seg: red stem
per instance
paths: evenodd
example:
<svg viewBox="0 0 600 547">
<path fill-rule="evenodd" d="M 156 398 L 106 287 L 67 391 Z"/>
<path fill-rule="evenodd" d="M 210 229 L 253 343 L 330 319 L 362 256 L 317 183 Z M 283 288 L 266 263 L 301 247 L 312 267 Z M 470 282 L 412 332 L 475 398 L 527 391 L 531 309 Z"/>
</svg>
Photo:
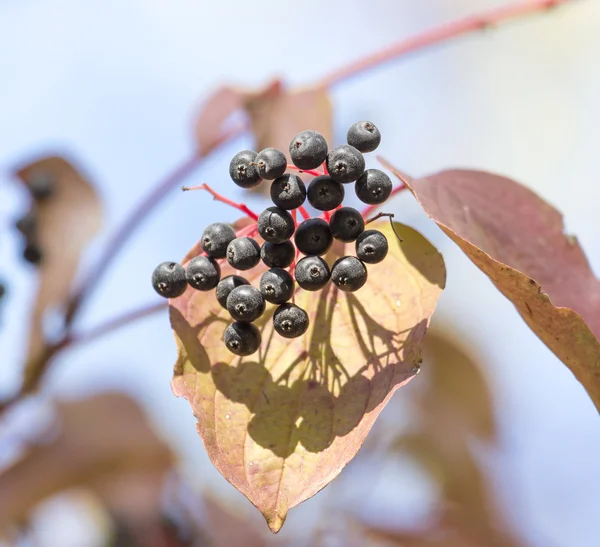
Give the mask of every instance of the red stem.
<svg viewBox="0 0 600 547">
<path fill-rule="evenodd" d="M 329 174 L 329 172 L 327 168 L 326 162 L 323 162 L 322 167 L 324 176 Z"/>
<path fill-rule="evenodd" d="M 377 204 L 375 205 L 370 205 L 363 209 L 361 213 L 362 217 L 366 219 L 371 216 L 373 212 L 385 204 Z M 409 189 L 404 183 L 400 183 L 394 188 L 390 194 L 389 199 L 402 191 Z"/>
<path fill-rule="evenodd" d="M 182 190 L 187 191 L 200 190 L 204 190 L 208 192 L 213 196 L 214 200 L 224 203 L 242 212 L 251 218 L 256 221 L 258 220 L 258 215 L 248 208 L 245 204 L 233 202 L 233 201 L 218 193 L 214 190 L 213 190 L 208 184 L 204 183 L 198 186 L 188 187 L 182 187 Z"/>
<path fill-rule="evenodd" d="M 484 29 L 501 22 L 555 7 L 575 0 L 527 0 L 518 2 L 445 24 L 431 30 L 398 42 L 383 50 L 364 58 L 338 70 L 322 79 L 318 85 L 327 88 L 331 87 L 374 68 L 408 54 L 425 49 L 431 46 L 470 32 Z"/>
<path fill-rule="evenodd" d="M 288 170 L 294 170 L 303 173 L 309 174 L 315 176 L 321 176 L 324 174 L 323 173 L 317 170 L 304 170 L 299 168 L 294 165 L 288 164 L 287 167 Z"/>
<path fill-rule="evenodd" d="M 301 215 L 303 216 L 304 220 L 307 220 L 311 218 L 309 213 L 307 211 L 303 206 L 300 206 L 298 209 Z"/>
</svg>

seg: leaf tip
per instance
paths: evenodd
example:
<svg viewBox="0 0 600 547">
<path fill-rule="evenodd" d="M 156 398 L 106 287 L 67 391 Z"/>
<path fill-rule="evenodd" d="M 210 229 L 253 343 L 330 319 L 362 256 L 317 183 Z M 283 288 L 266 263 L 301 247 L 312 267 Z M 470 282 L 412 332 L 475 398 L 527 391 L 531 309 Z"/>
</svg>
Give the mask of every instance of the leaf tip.
<svg viewBox="0 0 600 547">
<path fill-rule="evenodd" d="M 277 512 L 270 514 L 263 514 L 266 520 L 270 530 L 273 534 L 277 534 L 282 527 L 286 519 L 287 511 L 283 513 L 281 511 Z"/>
</svg>

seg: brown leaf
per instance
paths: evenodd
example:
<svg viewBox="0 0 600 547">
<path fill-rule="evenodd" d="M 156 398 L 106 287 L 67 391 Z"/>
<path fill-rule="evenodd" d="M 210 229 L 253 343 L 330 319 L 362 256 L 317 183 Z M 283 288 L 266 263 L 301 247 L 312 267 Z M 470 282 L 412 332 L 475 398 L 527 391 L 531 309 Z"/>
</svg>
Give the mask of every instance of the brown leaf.
<svg viewBox="0 0 600 547">
<path fill-rule="evenodd" d="M 386 222 L 377 226 L 388 236 L 391 251 L 383 263 L 370 267 L 370 279 L 358 293 L 341 293 L 332 285 L 317 294 L 298 290 L 295 302 L 309 313 L 312 325 L 305 336 L 288 341 L 273 333 L 271 318 L 274 306 L 270 306 L 257 325 L 262 331 L 262 344 L 258 353 L 246 358 L 232 356 L 222 342 L 223 331 L 230 320 L 226 311 L 220 308 L 214 295 L 190 290 L 171 303 L 170 313 L 179 353 L 172 384 L 174 394 L 188 399 L 198 420 L 198 429 L 211 459 L 220 472 L 263 513 L 272 531 L 277 532 L 283 524 L 289 509 L 314 495 L 334 478 L 358 451 L 377 416 L 394 392 L 416 374 L 420 360 L 420 344 L 445 282 L 445 268 L 440 254 L 418 233 L 406 226 L 395 224 L 405 242 L 399 243 Z M 256 268 L 248 277 L 255 283 L 264 269 Z M 353 247 L 340 245 L 335 254 L 352 253 Z M 230 268 L 223 268 L 223 276 L 231 273 Z M 335 257 L 332 252 L 328 258 L 330 263 Z"/>
<path fill-rule="evenodd" d="M 289 156 L 289 145 L 294 136 L 303 130 L 310 129 L 316 130 L 324 136 L 328 142 L 332 144 L 333 134 L 332 105 L 326 89 L 321 87 L 287 90 L 281 82 L 275 81 L 271 85 L 261 92 L 247 95 L 245 102 L 245 108 L 249 115 L 252 123 L 252 128 L 258 149 L 269 147 L 276 147 Z"/>
<path fill-rule="evenodd" d="M 66 304 L 74 277 L 78 269 L 81 254 L 90 239 L 99 231 L 102 221 L 102 210 L 99 198 L 91 183 L 68 161 L 60 157 L 47 157 L 20 168 L 16 174 L 28 188 L 28 181 L 42 175 L 52 182 L 53 188 L 52 195 L 36 205 L 37 217 L 36 239 L 43 253 L 43 259 L 38 267 L 39 283 L 31 323 L 28 355 L 24 383 L 24 392 L 34 388 L 46 344 L 43 328 L 43 322 L 47 309 L 60 309 Z"/>
<path fill-rule="evenodd" d="M 402 177 L 426 212 L 440 227 L 492 281 L 496 286 L 515 306 L 526 322 L 544 343 L 565 363 L 585 388 L 596 406 L 600 410 L 600 315 L 600 283 L 591 270 L 583 251 L 575 238 L 564 234 L 564 227 L 561 214 L 529 189 L 507 178 L 484 172 L 452 169 L 417 180 Z M 387 168 L 395 169 L 385 162 Z"/>
<path fill-rule="evenodd" d="M 328 142 L 332 142 L 333 131 L 332 106 L 326 88 L 316 87 L 288 90 L 280 80 L 274 80 L 258 91 L 231 87 L 223 87 L 217 90 L 204 104 L 195 125 L 196 140 L 204 156 L 213 148 L 222 134 L 228 120 L 235 111 L 244 110 L 249 116 L 257 150 L 269 147 L 280 148 L 287 156 L 290 142 L 298 132 L 307 129 L 313 129 L 324 135 Z"/>
<path fill-rule="evenodd" d="M 158 474 L 163 476 L 173 463 L 173 456 L 170 450 L 152 429 L 141 409 L 129 398 L 120 394 L 104 394 L 80 401 L 60 404 L 58 408 L 59 434 L 51 443 L 33 446 L 21 459 L 0 475 L 0 529 L 23 519 L 38 502 L 59 492 L 78 486 L 91 487 L 106 498 L 115 499 L 115 492 L 122 492 L 123 483 L 116 481 L 114 477 L 135 476 L 144 476 L 144 484 L 151 487 L 147 476 Z"/>
<path fill-rule="evenodd" d="M 215 91 L 203 104 L 195 124 L 195 134 L 197 143 L 203 156 L 208 155 L 218 142 L 224 130 L 226 123 L 233 113 L 242 108 L 244 99 L 246 92 L 241 90 L 226 86 L 223 86 Z"/>
</svg>

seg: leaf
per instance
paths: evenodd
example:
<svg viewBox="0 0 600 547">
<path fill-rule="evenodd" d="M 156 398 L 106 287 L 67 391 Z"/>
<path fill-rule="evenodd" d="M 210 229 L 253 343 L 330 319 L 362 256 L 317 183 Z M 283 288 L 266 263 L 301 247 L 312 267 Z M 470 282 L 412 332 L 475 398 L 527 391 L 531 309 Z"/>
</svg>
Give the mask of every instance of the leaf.
<svg viewBox="0 0 600 547">
<path fill-rule="evenodd" d="M 36 239 L 43 253 L 43 259 L 38 268 L 38 289 L 31 321 L 28 356 L 25 372 L 24 391 L 28 391 L 34 388 L 43 359 L 46 344 L 43 326 L 45 315 L 48 310 L 62 310 L 68 299 L 72 283 L 78 269 L 81 254 L 87 244 L 100 229 L 102 222 L 102 209 L 98 195 L 92 185 L 71 163 L 60 157 L 46 157 L 20 168 L 16 174 L 28 189 L 28 182 L 42 175 L 52 182 L 53 190 L 52 195 L 34 205 L 37 217 Z"/>
<path fill-rule="evenodd" d="M 529 189 L 505 177 L 480 171 L 458 170 L 445 171 L 417 180 L 407 178 L 385 162 L 409 187 L 425 211 L 440 227 L 491 280 L 494 284 L 515 306 L 525 321 L 541 340 L 563 361 L 582 384 L 599 410 L 600 403 L 600 283 L 594 275 L 576 238 L 564 234 L 564 226 L 561 214 Z"/>
<path fill-rule="evenodd" d="M 314 129 L 323 135 L 331 145 L 333 137 L 332 105 L 326 89 L 319 87 L 287 90 L 280 81 L 275 81 L 262 92 L 246 96 L 245 108 L 251 119 L 253 132 L 258 149 L 273 147 L 281 149 L 285 154 L 289 156 L 289 143 L 297 133 L 307 129 Z"/>
<path fill-rule="evenodd" d="M 226 86 L 220 88 L 207 99 L 203 106 L 195 124 L 196 140 L 204 156 L 214 147 L 232 115 L 237 111 L 245 111 L 250 120 L 257 150 L 269 147 L 279 148 L 287 155 L 290 142 L 294 135 L 305 129 L 313 129 L 324 135 L 328 142 L 332 142 L 333 125 L 332 116 L 332 106 L 326 88 L 314 87 L 288 90 L 280 80 L 275 80 L 258 90 L 251 90 Z"/>
<path fill-rule="evenodd" d="M 91 487 L 106 498 L 114 498 L 114 493 L 120 491 L 121 500 L 124 492 L 116 479 L 145 476 L 144 484 L 148 484 L 147 477 L 158 474 L 163 477 L 173 464 L 174 458 L 170 450 L 152 429 L 141 409 L 128 397 L 115 393 L 107 393 L 71 403 L 63 403 L 58 406 L 58 418 L 59 432 L 51 443 L 33 446 L 21 459 L 0 475 L 0 529 L 25 518 L 37 503 L 59 492 L 78 486 Z"/>
<path fill-rule="evenodd" d="M 408 227 L 395 224 L 404 242 L 399 244 L 388 223 L 377 225 L 388 236 L 390 253 L 384 262 L 371 267 L 368 284 L 355 294 L 342 293 L 332 285 L 317 294 L 298 290 L 295 302 L 309 313 L 311 325 L 306 335 L 294 340 L 284 339 L 273 333 L 271 318 L 274 307 L 270 306 L 257 325 L 262 330 L 262 344 L 258 353 L 244 359 L 231 355 L 222 343 L 223 331 L 230 320 L 226 311 L 220 308 L 214 295 L 189 290 L 179 299 L 171 301 L 170 314 L 178 349 L 172 385 L 174 394 L 187 398 L 198 421 L 198 429 L 210 458 L 220 472 L 262 512 L 274 533 L 284 524 L 288 509 L 311 497 L 333 480 L 358 451 L 376 418 L 395 390 L 409 381 L 417 373 L 420 360 L 420 345 L 445 281 L 445 267 L 441 256 L 420 234 Z M 353 247 L 340 245 L 328 258 L 329 264 L 339 255 L 352 253 Z M 249 277 L 255 285 L 264 268 L 256 268 Z M 222 276 L 232 273 L 228 267 L 223 267 Z"/>
<path fill-rule="evenodd" d="M 208 155 L 217 144 L 231 115 L 243 107 L 243 103 L 245 92 L 228 86 L 223 86 L 216 90 L 203 104 L 195 124 L 195 134 L 197 143 L 203 156 Z"/>
</svg>

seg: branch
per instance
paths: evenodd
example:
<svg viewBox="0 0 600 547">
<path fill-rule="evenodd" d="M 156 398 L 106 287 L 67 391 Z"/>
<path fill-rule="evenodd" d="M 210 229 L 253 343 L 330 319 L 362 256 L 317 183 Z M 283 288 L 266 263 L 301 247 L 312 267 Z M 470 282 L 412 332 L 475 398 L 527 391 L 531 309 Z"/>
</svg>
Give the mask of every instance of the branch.
<svg viewBox="0 0 600 547">
<path fill-rule="evenodd" d="M 471 16 L 452 22 L 402 41 L 342 68 L 327 76 L 318 85 L 327 88 L 344 82 L 351 78 L 391 61 L 467 33 L 485 29 L 509 20 L 557 7 L 576 0 L 529 0 L 521 1 L 480 14 Z"/>
<path fill-rule="evenodd" d="M 164 310 L 168 309 L 168 304 L 166 301 L 151 304 L 125 313 L 109 320 L 80 334 L 74 334 L 69 338 L 68 347 L 90 342 L 137 321 Z"/>
</svg>

